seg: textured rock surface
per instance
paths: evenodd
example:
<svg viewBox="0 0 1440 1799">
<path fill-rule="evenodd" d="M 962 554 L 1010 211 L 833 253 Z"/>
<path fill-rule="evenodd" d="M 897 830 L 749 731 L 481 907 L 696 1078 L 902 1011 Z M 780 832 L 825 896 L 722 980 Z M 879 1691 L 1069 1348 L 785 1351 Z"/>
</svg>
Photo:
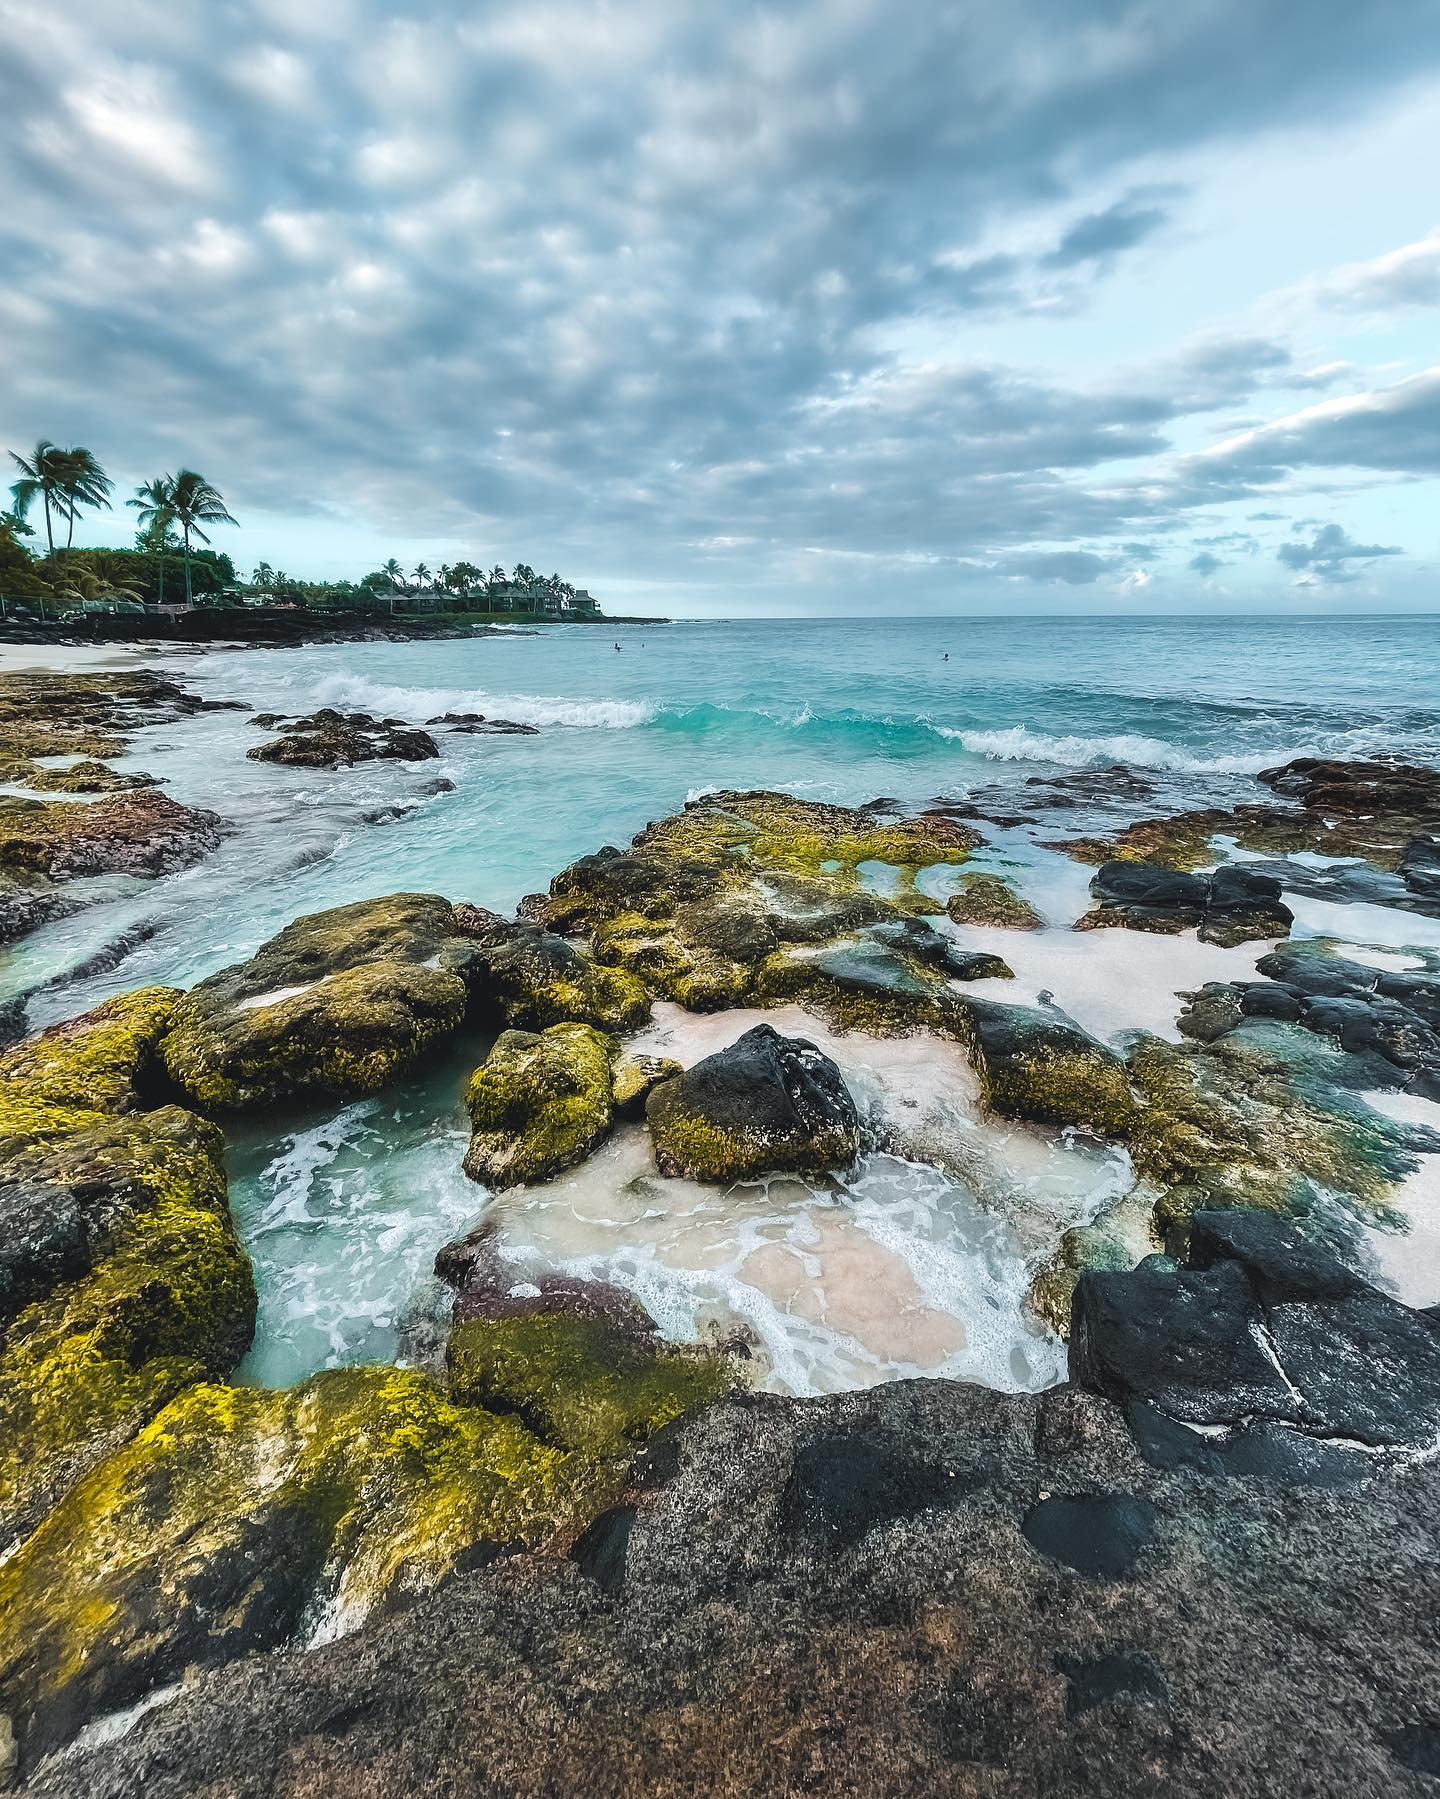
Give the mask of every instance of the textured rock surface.
<svg viewBox="0 0 1440 1799">
<path fill-rule="evenodd" d="M 1257 873 L 1245 866 L 1224 865 L 1211 875 L 1187 873 L 1156 864 L 1121 860 L 1103 863 L 1090 885 L 1098 905 L 1075 924 L 1081 930 L 1119 926 L 1136 930 L 1175 933 L 1194 928 L 1202 941 L 1228 947 L 1253 939 L 1287 937 L 1294 915 L 1281 899 L 1281 883 L 1271 875 Z"/>
<path fill-rule="evenodd" d="M 836 1793 L 1192 1794 L 1214 1799 L 1423 1795 L 1440 1716 L 1432 1625 L 1440 1593 L 1431 1526 L 1440 1488 L 1433 1465 L 1353 1489 L 1285 1486 L 1146 1465 L 1110 1404 L 1071 1388 L 1016 1398 L 944 1382 L 908 1382 L 806 1403 L 769 1399 L 719 1405 L 655 1441 L 625 1501 L 598 1519 L 567 1562 L 524 1555 L 460 1577 L 432 1598 L 310 1655 L 273 1652 L 206 1676 L 119 1742 L 56 1767 L 34 1790 L 55 1799 L 364 1792 L 382 1799 L 429 1791 L 528 1794 Z"/>
<path fill-rule="evenodd" d="M 850 1164 L 859 1148 L 860 1130 L 855 1108 L 837 1066 L 808 1040 L 782 1037 L 769 1025 L 758 1025 L 728 1046 L 652 1089 L 645 1112 L 661 1172 L 716 1182 L 735 1181 L 777 1171 L 820 1173 Z"/>
<path fill-rule="evenodd" d="M 540 1034 L 516 1031 L 503 1032 L 468 1085 L 466 1101 L 473 1128 L 463 1167 L 469 1176 L 495 1190 L 543 1181 L 583 1160 L 608 1132 L 613 1118 L 612 1065 L 617 1050 L 613 1040 L 588 1025 L 560 1024 Z"/>
<path fill-rule="evenodd" d="M 162 1046 L 166 1067 L 181 1090 L 203 1108 L 252 1109 L 303 1095 L 345 1097 L 371 1092 L 409 1067 L 431 1046 L 458 1028 L 467 1010 L 473 949 L 448 901 L 432 895 L 399 894 L 298 918 L 248 960 L 221 971 L 189 991 Z"/>
<path fill-rule="evenodd" d="M 1084 1126 L 1106 1133 L 1124 1133 L 1136 1113 L 1136 1103 L 1126 1066 L 1118 1056 L 1059 1013 L 968 998 L 957 1003 L 957 1032 L 966 1043 L 980 1079 L 986 1104 L 1000 1116 L 1047 1124 Z"/>
<path fill-rule="evenodd" d="M 393 720 L 378 720 L 364 713 L 343 714 L 332 708 L 322 708 L 314 714 L 291 720 L 278 738 L 247 751 L 250 759 L 293 766 L 334 769 L 372 760 L 401 760 L 409 762 L 438 758 L 439 748 L 428 732 Z"/>
</svg>

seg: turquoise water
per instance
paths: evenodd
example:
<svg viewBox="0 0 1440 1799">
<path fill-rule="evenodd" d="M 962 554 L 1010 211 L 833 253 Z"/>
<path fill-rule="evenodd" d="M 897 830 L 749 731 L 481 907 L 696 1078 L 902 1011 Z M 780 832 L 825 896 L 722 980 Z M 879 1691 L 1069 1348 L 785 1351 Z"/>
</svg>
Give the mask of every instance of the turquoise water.
<svg viewBox="0 0 1440 1799">
<path fill-rule="evenodd" d="M 261 733 L 242 712 L 217 712 L 138 734 L 129 760 L 235 826 L 223 847 L 195 869 L 161 883 L 109 883 L 103 902 L 10 950 L 0 964 L 0 998 L 29 992 L 32 1025 L 71 1015 L 113 992 L 160 980 L 187 984 L 251 951 L 294 915 L 408 887 L 508 910 L 571 860 L 714 788 L 763 786 L 852 804 L 887 795 L 909 805 L 1024 790 L 1027 782 L 1124 761 L 1146 779 L 1150 791 L 1092 817 L 1085 803 L 1047 815 L 1042 829 L 991 829 L 979 862 L 1006 867 L 1054 928 L 1030 938 L 981 944 L 1007 955 L 1019 977 L 994 996 L 1026 1001 L 1048 992 L 1097 1035 L 1172 1027 L 1180 992 L 1210 979 L 1247 978 L 1263 945 L 1223 952 L 1179 940 L 1067 930 L 1085 906 L 1089 871 L 1044 847 L 1045 838 L 1185 805 L 1260 797 L 1253 772 L 1297 755 L 1394 753 L 1440 761 L 1440 629 L 1427 620 L 1090 620 L 693 623 L 608 630 L 576 626 L 442 643 L 222 651 L 163 659 L 167 670 L 204 695 L 289 714 L 327 704 L 420 722 L 453 710 L 536 724 L 538 736 L 439 736 L 441 762 L 304 772 L 247 760 Z M 465 1135 L 459 1087 L 485 1045 L 465 1045 L 402 1091 L 339 1112 L 262 1120 L 233 1136 L 232 1203 L 257 1269 L 263 1309 L 250 1375 L 285 1382 L 331 1362 L 392 1357 L 416 1343 L 405 1322 L 440 1308 L 426 1273 L 440 1243 L 489 1213 L 521 1267 L 556 1267 L 629 1283 L 676 1337 L 743 1329 L 780 1389 L 810 1392 L 924 1371 L 1032 1388 L 1059 1377 L 1064 1353 L 1023 1311 L 1027 1278 L 1062 1233 L 1126 1191 L 1125 1161 L 981 1119 L 962 1059 L 868 1048 L 863 1039 L 831 1047 L 889 1139 L 924 1124 L 923 1141 L 869 1161 L 848 1180 L 727 1200 L 655 1179 L 641 1140 L 621 1134 L 587 1169 L 536 1195 L 494 1204 L 459 1171 Z M 1373 946 L 1440 942 L 1434 923 L 1372 907 L 1348 927 Z M 687 1057 L 717 1046 L 712 1031 L 682 1018 L 659 1019 L 657 1047 Z M 1297 906 L 1297 933 L 1335 929 L 1323 908 Z"/>
<path fill-rule="evenodd" d="M 306 774 L 246 762 L 243 752 L 259 735 L 239 713 L 144 733 L 131 760 L 165 777 L 175 797 L 211 807 L 244 826 L 243 840 L 164 890 L 144 888 L 11 954 L 0 981 L 12 993 L 96 950 L 131 920 L 159 931 L 125 966 L 83 987 L 86 996 L 141 978 L 192 980 L 253 947 L 295 912 L 410 886 L 507 909 L 575 856 L 632 833 L 706 788 L 764 786 L 853 803 L 886 794 L 914 804 L 1049 773 L 1122 761 L 1153 773 L 1166 804 L 1256 791 L 1243 776 L 1299 753 L 1358 755 L 1387 750 L 1440 759 L 1440 627 L 1430 620 L 1305 620 L 1089 620 L 692 623 L 618 629 L 575 626 L 468 641 L 227 652 L 171 660 L 171 670 L 211 697 L 241 697 L 263 710 L 302 710 L 324 702 L 422 721 L 445 711 L 479 711 L 541 726 L 539 737 L 441 737 L 452 793 L 422 798 L 437 765 Z M 416 809 L 377 827 L 366 816 L 400 804 Z"/>
</svg>

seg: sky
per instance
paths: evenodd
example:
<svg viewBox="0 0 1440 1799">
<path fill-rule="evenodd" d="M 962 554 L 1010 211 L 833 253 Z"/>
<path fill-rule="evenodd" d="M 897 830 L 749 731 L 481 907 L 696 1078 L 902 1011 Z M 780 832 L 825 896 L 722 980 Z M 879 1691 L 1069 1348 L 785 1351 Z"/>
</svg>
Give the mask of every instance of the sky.
<svg viewBox="0 0 1440 1799">
<path fill-rule="evenodd" d="M 357 577 L 383 560 L 530 564 L 589 588 L 607 608 L 685 615 L 1440 610 L 1440 10 L 1433 0 L 843 0 L 378 5 L 372 0 L 0 0 L 0 445 L 26 451 L 39 437 L 91 447 L 124 493 L 161 470 L 194 466 L 221 489 L 241 528 L 214 533 L 244 571 L 260 560 L 307 578 Z M 117 510 L 82 521 L 76 542 L 127 542 L 133 516 Z"/>
</svg>

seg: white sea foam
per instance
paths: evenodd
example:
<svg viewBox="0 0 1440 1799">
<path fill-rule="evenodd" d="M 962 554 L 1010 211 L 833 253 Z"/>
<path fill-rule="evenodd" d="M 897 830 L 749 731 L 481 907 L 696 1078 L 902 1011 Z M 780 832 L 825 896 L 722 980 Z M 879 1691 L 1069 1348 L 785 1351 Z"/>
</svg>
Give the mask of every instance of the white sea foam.
<svg viewBox="0 0 1440 1799">
<path fill-rule="evenodd" d="M 404 687 L 375 682 L 356 674 L 338 674 L 325 677 L 314 688 L 315 703 L 421 722 L 446 712 L 476 711 L 515 722 L 540 726 L 603 729 L 628 729 L 651 722 L 659 708 L 651 702 L 613 698 L 576 698 L 470 689 Z"/>
<path fill-rule="evenodd" d="M 1078 768 L 1126 763 L 1168 771 L 1199 773 L 1253 773 L 1307 751 L 1269 751 L 1231 756 L 1201 756 L 1162 740 L 1139 734 L 1085 735 L 1055 735 L 1034 731 L 1024 724 L 999 729 L 973 730 L 934 725 L 936 734 L 959 743 L 968 753 L 999 761 L 1036 761 Z"/>
</svg>

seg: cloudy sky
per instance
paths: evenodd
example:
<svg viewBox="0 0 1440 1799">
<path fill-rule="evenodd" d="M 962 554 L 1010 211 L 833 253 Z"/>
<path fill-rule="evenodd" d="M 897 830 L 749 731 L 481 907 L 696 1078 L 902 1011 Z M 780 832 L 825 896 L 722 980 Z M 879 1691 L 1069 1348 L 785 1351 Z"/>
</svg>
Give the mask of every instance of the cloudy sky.
<svg viewBox="0 0 1440 1799">
<path fill-rule="evenodd" d="M 641 0 L 385 5 L 366 0 L 0 0 L 0 445 L 87 443 L 121 487 L 186 462 L 220 485 L 244 529 L 216 536 L 245 569 L 262 557 L 304 576 L 358 575 L 384 558 L 528 562 L 562 571 L 612 604 L 684 613 L 1440 608 L 1440 5 L 1432 0 L 780 0 Z M 119 519 L 81 527 L 86 542 L 116 541 Z"/>
</svg>

